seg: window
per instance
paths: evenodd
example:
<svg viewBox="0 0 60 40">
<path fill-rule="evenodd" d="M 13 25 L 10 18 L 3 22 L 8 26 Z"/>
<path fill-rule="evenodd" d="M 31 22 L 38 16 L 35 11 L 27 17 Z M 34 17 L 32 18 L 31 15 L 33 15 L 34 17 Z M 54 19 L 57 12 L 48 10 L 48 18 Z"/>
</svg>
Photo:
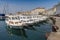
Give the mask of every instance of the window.
<svg viewBox="0 0 60 40">
<path fill-rule="evenodd" d="M 20 17 L 21 19 L 23 18 L 21 17 Z"/>
<path fill-rule="evenodd" d="M 39 11 L 39 15 L 42 15 L 44 13 L 40 13 Z"/>
<path fill-rule="evenodd" d="M 24 20 L 26 17 L 23 17 Z"/>
<path fill-rule="evenodd" d="M 28 15 L 27 19 L 33 18 L 29 16 Z"/>
<path fill-rule="evenodd" d="M 18 19 L 16 16 L 15 19 Z"/>
<path fill-rule="evenodd" d="M 12 17 L 12 21 L 13 20 L 16 18 Z"/>
<path fill-rule="evenodd" d="M 12 20 L 11 19 L 10 17 L 8 18 L 6 19 L 8 19 Z"/>
<path fill-rule="evenodd" d="M 33 16 L 33 18 L 36 18 L 36 16 Z"/>
<path fill-rule="evenodd" d="M 18 17 L 17 17 L 19 21 L 20 19 L 19 15 Z"/>
<path fill-rule="evenodd" d="M 31 18 L 29 21 L 33 21 Z"/>
</svg>

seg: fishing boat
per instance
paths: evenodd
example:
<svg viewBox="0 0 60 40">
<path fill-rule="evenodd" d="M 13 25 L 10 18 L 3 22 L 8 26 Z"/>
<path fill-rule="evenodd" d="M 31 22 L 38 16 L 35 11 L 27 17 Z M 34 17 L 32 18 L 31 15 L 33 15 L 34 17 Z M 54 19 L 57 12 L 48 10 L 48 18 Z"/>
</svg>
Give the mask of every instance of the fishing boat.
<svg viewBox="0 0 60 40">
<path fill-rule="evenodd" d="M 23 26 L 28 24 L 32 24 L 37 22 L 42 21 L 47 19 L 47 16 L 37 15 L 24 15 L 20 14 L 22 15 L 4 15 L 6 16 L 6 20 L 5 21 L 8 26 L 10 26 L 10 28 L 18 27 L 19 28 Z"/>
</svg>

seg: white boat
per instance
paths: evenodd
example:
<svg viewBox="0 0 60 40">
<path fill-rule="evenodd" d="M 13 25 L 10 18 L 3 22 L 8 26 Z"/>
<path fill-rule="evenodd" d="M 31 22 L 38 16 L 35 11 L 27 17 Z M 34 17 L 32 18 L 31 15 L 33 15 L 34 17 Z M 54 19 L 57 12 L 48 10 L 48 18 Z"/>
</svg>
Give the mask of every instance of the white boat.
<svg viewBox="0 0 60 40">
<path fill-rule="evenodd" d="M 12 28 L 11 26 L 17 26 L 15 27 L 19 26 L 19 27 L 27 24 L 31 24 L 34 23 L 48 19 L 47 18 L 47 16 L 37 15 L 6 15 L 6 21 L 5 19 L 6 24 Z"/>
</svg>

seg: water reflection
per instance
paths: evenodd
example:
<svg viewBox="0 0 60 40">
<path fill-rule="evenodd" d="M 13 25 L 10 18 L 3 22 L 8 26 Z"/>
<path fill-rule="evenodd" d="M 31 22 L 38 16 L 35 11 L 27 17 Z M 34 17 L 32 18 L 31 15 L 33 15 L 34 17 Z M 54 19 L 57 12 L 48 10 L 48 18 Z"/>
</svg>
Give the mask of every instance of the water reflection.
<svg viewBox="0 0 60 40">
<path fill-rule="evenodd" d="M 31 24 L 26 25 L 30 27 L 36 26 L 34 27 L 40 27 L 40 25 L 48 24 L 48 20 L 44 20 L 46 21 L 41 21 Z"/>
<path fill-rule="evenodd" d="M 37 31 L 36 30 L 35 26 L 36 27 L 40 27 L 41 24 L 44 24 L 48 22 L 46 21 L 42 21 L 44 22 L 41 22 L 29 25 L 25 26 L 24 25 L 22 29 L 20 29 L 10 28 L 7 26 L 6 28 L 8 32 L 9 35 L 13 35 L 22 36 L 27 38 L 27 33 L 26 35 L 25 29 Z"/>
<path fill-rule="evenodd" d="M 23 29 L 28 29 L 36 31 L 36 28 L 34 27 L 40 27 L 42 25 L 48 24 L 48 21 L 46 19 L 45 21 L 39 22 L 32 24 L 28 24 L 27 26 L 23 26 Z"/>
<path fill-rule="evenodd" d="M 27 37 L 26 33 L 24 29 L 15 29 L 7 27 L 8 34 L 11 36 L 11 35 L 22 36 L 27 38 Z"/>
<path fill-rule="evenodd" d="M 26 33 L 26 31 L 27 30 L 32 30 L 36 31 L 36 29 L 32 26 L 33 27 L 29 26 L 25 26 L 21 29 L 10 28 L 8 25 L 6 28 L 9 35 L 12 36 L 10 35 L 22 36 L 26 38 L 28 37 Z M 25 29 L 26 29 L 26 30 L 25 30 Z"/>
</svg>

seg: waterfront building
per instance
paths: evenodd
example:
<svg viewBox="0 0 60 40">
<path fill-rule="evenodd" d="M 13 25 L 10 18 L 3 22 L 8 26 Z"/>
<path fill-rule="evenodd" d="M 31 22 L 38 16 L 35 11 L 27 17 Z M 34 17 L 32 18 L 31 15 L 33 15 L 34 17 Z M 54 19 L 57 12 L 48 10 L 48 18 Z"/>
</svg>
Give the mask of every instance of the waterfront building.
<svg viewBox="0 0 60 40">
<path fill-rule="evenodd" d="M 45 10 L 45 8 L 41 8 L 39 7 L 34 9 L 30 12 L 33 14 L 44 14 Z"/>
<path fill-rule="evenodd" d="M 54 7 L 47 10 L 44 8 L 40 8 L 40 7 L 33 9 L 29 11 L 17 12 L 17 14 L 26 14 L 31 15 L 29 14 L 36 15 L 52 15 L 56 14 L 56 7 L 54 5 Z"/>
<path fill-rule="evenodd" d="M 60 14 L 60 4 L 59 2 L 56 6 L 55 4 L 56 10 L 56 14 Z"/>
<path fill-rule="evenodd" d="M 48 9 L 46 13 L 48 14 L 46 15 L 55 15 L 56 13 L 56 7 L 52 7 L 54 8 Z"/>
<path fill-rule="evenodd" d="M 30 15 L 31 14 L 36 14 L 34 15 L 38 14 L 36 15 L 41 14 L 39 15 L 45 14 L 45 8 L 41 8 L 40 7 L 36 8 L 32 10 L 29 11 L 17 12 L 17 14 L 26 14 Z"/>
<path fill-rule="evenodd" d="M 29 14 L 27 15 L 31 14 L 31 11 L 25 11 L 21 12 L 17 12 L 18 16 L 20 14 L 26 15 L 24 14 Z"/>
</svg>

